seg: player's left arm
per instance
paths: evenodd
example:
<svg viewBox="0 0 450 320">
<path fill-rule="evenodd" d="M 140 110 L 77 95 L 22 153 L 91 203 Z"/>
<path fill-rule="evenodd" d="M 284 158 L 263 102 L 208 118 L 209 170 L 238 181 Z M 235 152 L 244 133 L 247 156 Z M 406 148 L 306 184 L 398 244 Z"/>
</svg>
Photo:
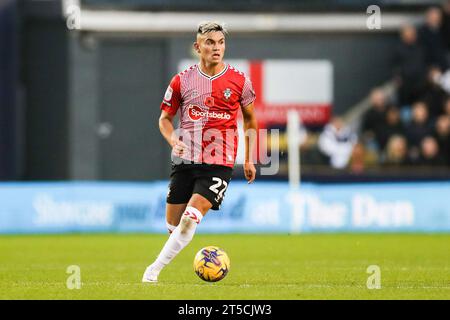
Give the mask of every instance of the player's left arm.
<svg viewBox="0 0 450 320">
<path fill-rule="evenodd" d="M 252 183 L 255 179 L 256 175 L 256 170 L 253 159 L 253 154 L 254 148 L 256 144 L 257 134 L 257 124 L 256 117 L 254 111 L 254 106 L 252 102 L 249 105 L 241 107 L 244 122 L 245 150 L 244 173 L 246 180 L 247 178 L 248 183 Z"/>
</svg>

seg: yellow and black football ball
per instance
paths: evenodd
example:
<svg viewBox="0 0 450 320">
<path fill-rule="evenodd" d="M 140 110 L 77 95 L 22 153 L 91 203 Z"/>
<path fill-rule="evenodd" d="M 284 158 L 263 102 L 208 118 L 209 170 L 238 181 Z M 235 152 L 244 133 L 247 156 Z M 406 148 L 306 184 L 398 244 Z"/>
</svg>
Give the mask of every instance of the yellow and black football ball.
<svg viewBox="0 0 450 320">
<path fill-rule="evenodd" d="M 193 264 L 195 273 L 203 280 L 209 282 L 216 282 L 222 280 L 226 276 L 229 271 L 230 267 L 230 260 L 226 252 L 220 248 L 215 246 L 209 246 L 201 249 L 196 255 L 194 259 L 194 264 Z"/>
</svg>

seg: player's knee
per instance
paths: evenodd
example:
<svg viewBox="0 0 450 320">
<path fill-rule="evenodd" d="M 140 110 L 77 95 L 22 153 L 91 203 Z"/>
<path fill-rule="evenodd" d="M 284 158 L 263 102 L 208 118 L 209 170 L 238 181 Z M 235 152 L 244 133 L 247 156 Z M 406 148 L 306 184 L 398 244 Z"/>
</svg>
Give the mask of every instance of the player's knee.
<svg viewBox="0 0 450 320">
<path fill-rule="evenodd" d="M 212 205 L 209 200 L 198 194 L 194 194 L 189 203 L 191 207 L 195 206 L 195 208 L 199 208 L 202 212 L 207 212 L 212 206 Z"/>
</svg>

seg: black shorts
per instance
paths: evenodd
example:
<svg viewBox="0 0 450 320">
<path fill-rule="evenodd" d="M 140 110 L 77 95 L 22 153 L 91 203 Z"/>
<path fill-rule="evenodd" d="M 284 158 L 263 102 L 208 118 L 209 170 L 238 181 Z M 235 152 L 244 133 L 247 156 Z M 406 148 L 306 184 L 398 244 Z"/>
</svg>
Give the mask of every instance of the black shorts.
<svg viewBox="0 0 450 320">
<path fill-rule="evenodd" d="M 195 193 L 197 193 L 208 199 L 212 206 L 212 210 L 219 210 L 227 188 L 232 176 L 232 168 L 220 165 L 198 164 L 190 164 L 182 163 L 180 164 L 172 164 L 172 171 L 170 177 L 169 191 L 167 195 L 166 202 L 170 204 L 181 204 L 188 203 L 191 197 Z"/>
</svg>

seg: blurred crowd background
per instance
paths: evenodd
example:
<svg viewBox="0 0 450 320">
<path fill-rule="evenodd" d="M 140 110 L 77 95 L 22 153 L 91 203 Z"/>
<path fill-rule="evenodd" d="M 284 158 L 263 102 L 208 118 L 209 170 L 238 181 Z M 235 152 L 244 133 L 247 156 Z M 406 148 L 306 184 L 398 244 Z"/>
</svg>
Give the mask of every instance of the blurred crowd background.
<svg viewBox="0 0 450 320">
<path fill-rule="evenodd" d="M 437 167 L 450 166 L 450 39 L 450 1 L 445 1 L 441 7 L 429 7 L 424 13 L 424 21 L 418 25 L 408 24 L 401 27 L 397 44 L 391 60 L 392 68 L 392 79 L 395 90 L 389 94 L 381 88 L 373 88 L 369 94 L 369 109 L 362 114 L 359 130 L 355 132 L 346 127 L 341 118 L 335 117 L 318 138 L 318 150 L 324 157 L 325 162 L 336 168 L 348 167 L 354 172 L 363 172 L 367 167 L 374 166 L 396 167 L 400 166 Z"/>
<path fill-rule="evenodd" d="M 450 125 L 450 1 L 445 1 L 441 8 L 433 7 L 426 10 L 423 23 L 419 25 L 404 25 L 400 31 L 398 44 L 392 60 L 393 68 L 393 76 L 397 89 L 394 96 L 386 96 L 380 89 L 375 89 L 370 93 L 371 107 L 364 115 L 361 130 L 361 137 L 365 146 L 375 151 L 379 162 L 386 165 L 409 165 L 450 166 L 449 132 Z"/>
<path fill-rule="evenodd" d="M 450 175 L 450 1 L 362 1 L 340 0 L 300 1 L 285 0 L 275 2 L 262 0 L 234 1 L 80 0 L 72 3 L 92 12 L 111 11 L 118 13 L 113 22 L 123 21 L 122 13 L 185 13 L 208 19 L 211 14 L 267 14 L 266 18 L 258 20 L 271 25 L 278 14 L 299 14 L 317 18 L 316 30 L 301 26 L 297 29 L 259 30 L 249 22 L 247 30 L 241 28 L 233 33 L 233 24 L 229 23 L 230 34 L 226 58 L 254 61 L 269 59 L 319 59 L 330 61 L 333 66 L 333 98 L 330 116 L 325 123 L 305 123 L 303 139 L 299 146 L 302 176 L 306 180 L 325 181 L 398 180 L 421 179 L 425 180 L 448 179 Z M 175 73 L 182 59 L 193 59 L 191 47 L 196 24 L 192 22 L 192 30 L 138 30 L 69 30 L 64 10 L 67 1 L 3 0 L 0 4 L 0 180 L 150 180 L 168 178 L 169 151 L 157 128 L 158 107 L 170 77 Z M 383 17 L 390 15 L 396 20 L 380 30 L 355 29 L 327 30 L 327 16 L 367 17 L 366 9 L 371 3 L 379 6 Z M 287 140 L 285 123 L 267 123 L 264 127 L 280 129 L 280 170 L 276 176 L 259 177 L 265 179 L 287 179 Z M 241 178 L 240 168 L 236 168 L 235 177 Z"/>
</svg>

